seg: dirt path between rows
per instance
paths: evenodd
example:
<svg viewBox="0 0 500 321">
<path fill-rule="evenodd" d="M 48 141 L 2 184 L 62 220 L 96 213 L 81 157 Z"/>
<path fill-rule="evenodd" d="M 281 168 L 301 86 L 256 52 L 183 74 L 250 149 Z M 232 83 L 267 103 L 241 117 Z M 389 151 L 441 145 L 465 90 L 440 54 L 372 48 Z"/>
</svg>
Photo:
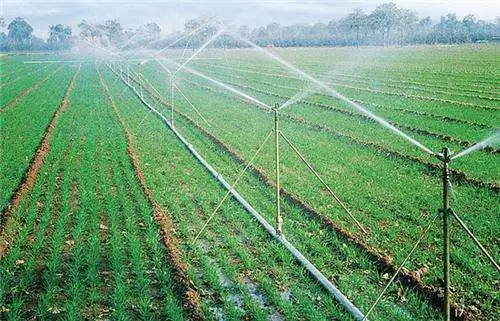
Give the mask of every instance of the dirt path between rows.
<svg viewBox="0 0 500 321">
<path fill-rule="evenodd" d="M 117 118 L 126 136 L 128 148 L 128 153 L 132 164 L 142 189 L 153 208 L 154 218 L 161 229 L 161 233 L 163 241 L 167 249 L 167 254 L 173 269 L 174 275 L 177 282 L 175 285 L 176 289 L 182 296 L 184 308 L 189 314 L 190 320 L 205 320 L 204 315 L 201 309 L 200 298 L 187 274 L 187 265 L 182 260 L 178 247 L 178 241 L 173 235 L 173 222 L 169 212 L 160 206 L 153 196 L 151 191 L 147 186 L 144 173 L 140 167 L 138 159 L 133 146 L 132 136 L 129 131 L 118 112 L 117 107 L 113 99 L 110 91 L 103 79 L 102 75 L 98 69 L 100 80 L 108 96 L 108 99 Z"/>
<path fill-rule="evenodd" d="M 7 250 L 10 244 L 9 235 L 5 235 L 5 232 L 8 231 L 12 221 L 12 212 L 15 210 L 26 193 L 30 191 L 36 182 L 37 176 L 50 149 L 50 139 L 55 128 L 62 113 L 66 112 L 69 102 L 69 96 L 74 88 L 76 79 L 82 66 L 80 64 L 78 68 L 75 72 L 67 88 L 64 96 L 57 110 L 54 114 L 49 124 L 46 129 L 41 141 L 27 171 L 25 172 L 21 181 L 11 197 L 7 205 L 0 215 L 1 222 L 5 222 L 0 227 L 0 257 L 1 259 Z"/>
<path fill-rule="evenodd" d="M 5 104 L 1 109 L 0 107 L 0 112 L 4 112 L 9 108 L 17 105 L 21 100 L 39 87 L 58 72 L 64 67 L 60 65 L 60 67 L 46 77 L 40 80 L 25 90 Z"/>
</svg>

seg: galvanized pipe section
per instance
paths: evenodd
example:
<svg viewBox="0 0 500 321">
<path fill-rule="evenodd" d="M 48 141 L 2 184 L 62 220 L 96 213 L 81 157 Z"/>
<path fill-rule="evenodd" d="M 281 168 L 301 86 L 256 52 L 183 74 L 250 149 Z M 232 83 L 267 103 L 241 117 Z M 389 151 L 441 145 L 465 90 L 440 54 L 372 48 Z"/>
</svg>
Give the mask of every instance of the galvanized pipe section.
<svg viewBox="0 0 500 321">
<path fill-rule="evenodd" d="M 287 249 L 304 268 L 352 315 L 356 320 L 360 321 L 364 319 L 363 313 L 328 280 L 319 270 L 288 241 L 283 234 L 278 234 L 273 226 L 266 221 L 237 191 L 233 189 L 217 171 L 208 163 L 198 153 L 193 147 L 172 125 L 166 117 L 159 112 L 139 95 L 136 89 L 127 83 L 120 76 L 128 87 L 132 89 L 142 102 L 150 111 L 158 116 L 173 132 L 199 162 L 226 188 L 230 191 L 233 196 L 263 227 L 268 233 L 286 247 Z M 110 65 L 107 66 L 116 74 Z"/>
</svg>

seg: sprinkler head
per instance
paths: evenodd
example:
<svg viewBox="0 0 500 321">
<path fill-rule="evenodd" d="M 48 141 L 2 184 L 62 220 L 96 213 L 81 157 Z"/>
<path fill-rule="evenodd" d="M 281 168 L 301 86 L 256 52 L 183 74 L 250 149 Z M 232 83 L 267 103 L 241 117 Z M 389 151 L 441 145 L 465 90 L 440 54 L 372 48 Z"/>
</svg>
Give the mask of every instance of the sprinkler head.
<svg viewBox="0 0 500 321">
<path fill-rule="evenodd" d="M 444 147 L 441 153 L 438 153 L 434 154 L 439 160 L 443 162 L 448 163 L 450 162 L 452 158 L 451 157 L 451 153 L 448 147 Z"/>
</svg>

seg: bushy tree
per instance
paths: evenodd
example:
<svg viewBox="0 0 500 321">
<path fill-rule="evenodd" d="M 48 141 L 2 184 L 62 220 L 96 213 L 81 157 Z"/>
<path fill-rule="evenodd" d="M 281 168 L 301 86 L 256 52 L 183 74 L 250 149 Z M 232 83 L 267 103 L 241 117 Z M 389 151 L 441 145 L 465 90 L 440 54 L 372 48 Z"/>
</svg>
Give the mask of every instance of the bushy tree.
<svg viewBox="0 0 500 321">
<path fill-rule="evenodd" d="M 385 3 L 375 8 L 375 9 L 369 16 L 369 23 L 372 29 L 377 32 L 380 32 L 382 36 L 383 44 L 388 45 L 388 35 L 391 30 L 397 25 L 398 19 L 400 13 L 398 7 L 393 3 Z"/>
<path fill-rule="evenodd" d="M 362 30 L 367 27 L 368 21 L 368 16 L 364 12 L 364 11 L 360 9 L 356 9 L 346 17 L 340 21 L 340 25 L 350 32 L 354 32 L 356 36 L 356 46 L 359 46 L 360 34 Z"/>
<path fill-rule="evenodd" d="M 8 44 L 10 50 L 25 50 L 30 48 L 30 43 L 32 36 L 33 29 L 22 17 L 17 17 L 9 23 L 8 28 L 7 26 L 8 32 L 8 40 L 7 46 Z"/>
<path fill-rule="evenodd" d="M 65 26 L 61 24 L 56 24 L 58 25 L 53 25 L 49 26 L 49 37 L 47 41 L 48 44 L 51 49 L 58 50 L 69 49 L 71 46 L 71 41 L 72 31 L 69 26 Z"/>
</svg>

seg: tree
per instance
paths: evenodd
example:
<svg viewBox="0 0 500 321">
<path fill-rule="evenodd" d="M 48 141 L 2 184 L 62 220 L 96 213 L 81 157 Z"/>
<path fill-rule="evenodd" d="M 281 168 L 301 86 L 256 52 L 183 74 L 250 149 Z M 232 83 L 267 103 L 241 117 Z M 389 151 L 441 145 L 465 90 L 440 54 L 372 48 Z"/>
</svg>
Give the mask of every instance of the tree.
<svg viewBox="0 0 500 321">
<path fill-rule="evenodd" d="M 155 41 L 159 39 L 161 32 L 161 28 L 158 24 L 154 22 L 149 22 L 151 23 L 147 23 L 144 27 L 145 32 L 148 36 L 148 38 Z"/>
<path fill-rule="evenodd" d="M 206 16 L 202 16 L 197 18 L 186 21 L 184 28 L 185 33 L 193 33 L 191 37 L 191 41 L 190 41 L 192 48 L 197 47 L 201 45 L 205 41 L 216 33 L 216 28 L 212 22 L 212 18 Z"/>
<path fill-rule="evenodd" d="M 12 49 L 28 49 L 30 45 L 30 41 L 32 36 L 33 29 L 23 18 L 17 17 L 9 23 L 8 28 L 7 26 L 8 32 L 8 38 L 12 40 L 13 44 L 16 47 Z"/>
<path fill-rule="evenodd" d="M 160 36 L 161 30 L 160 26 L 154 22 L 150 22 L 138 28 L 135 32 L 131 30 L 127 30 L 123 32 L 123 38 L 128 39 L 121 48 L 130 47 L 150 47 L 159 40 Z"/>
<path fill-rule="evenodd" d="M 58 25 L 53 25 L 49 26 L 49 37 L 47 42 L 52 49 L 60 50 L 63 49 L 69 49 L 71 46 L 71 39 L 72 31 L 69 26 L 65 26 L 61 24 L 56 24 Z"/>
<path fill-rule="evenodd" d="M 400 45 L 402 46 L 404 41 L 405 33 L 413 28 L 418 19 L 417 15 L 413 11 L 405 9 L 400 9 L 397 16 L 397 23 L 398 29 L 400 32 Z"/>
<path fill-rule="evenodd" d="M 442 38 L 441 41 L 444 42 L 448 42 L 449 44 L 456 43 L 460 41 L 459 35 L 460 31 L 460 23 L 457 18 L 455 14 L 447 14 L 446 16 L 442 16 L 439 23 L 435 26 Z"/>
<path fill-rule="evenodd" d="M 390 31 L 397 23 L 397 18 L 399 14 L 399 10 L 394 3 L 385 3 L 375 8 L 375 10 L 369 15 L 370 24 L 373 30 L 381 32 L 383 41 L 384 44 L 388 44 L 388 35 Z"/>
<path fill-rule="evenodd" d="M 113 19 L 114 20 L 109 20 L 105 21 L 104 25 L 100 25 L 98 26 L 107 37 L 107 40 L 112 44 L 116 46 L 117 46 L 122 42 L 124 33 L 123 28 L 119 22 L 117 20 Z"/>
<path fill-rule="evenodd" d="M 462 24 L 464 27 L 466 31 L 468 40 L 474 42 L 475 40 L 474 34 L 476 30 L 477 20 L 473 14 L 470 14 L 465 16 L 462 20 Z"/>
<path fill-rule="evenodd" d="M 97 28 L 89 23 L 85 20 L 83 20 L 77 25 L 80 29 L 80 37 L 88 41 L 89 41 L 93 42 L 102 37 L 102 32 Z"/>
<path fill-rule="evenodd" d="M 362 9 L 356 9 L 351 13 L 346 17 L 347 18 L 342 19 L 342 24 L 346 26 L 349 31 L 354 31 L 356 35 L 356 44 L 357 48 L 359 46 L 359 42 L 360 30 L 366 26 L 367 22 L 367 16 Z"/>
</svg>

